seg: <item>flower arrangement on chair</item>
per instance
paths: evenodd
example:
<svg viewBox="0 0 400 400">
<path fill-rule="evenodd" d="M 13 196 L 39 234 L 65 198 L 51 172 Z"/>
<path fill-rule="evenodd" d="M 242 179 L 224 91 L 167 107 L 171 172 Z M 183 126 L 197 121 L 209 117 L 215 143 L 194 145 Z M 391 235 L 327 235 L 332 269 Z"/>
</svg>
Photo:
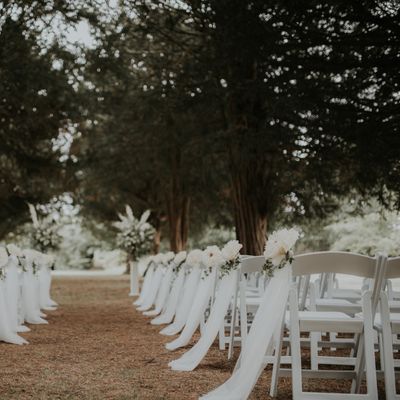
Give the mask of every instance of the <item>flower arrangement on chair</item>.
<svg viewBox="0 0 400 400">
<path fill-rule="evenodd" d="M 293 249 L 299 237 L 299 233 L 295 228 L 287 229 L 285 228 L 274 232 L 269 236 L 265 246 L 264 256 L 266 261 L 263 267 L 264 272 L 268 277 L 273 277 L 275 271 L 284 267 L 293 262 Z"/>
<path fill-rule="evenodd" d="M 241 243 L 237 240 L 231 240 L 224 245 L 223 249 L 222 247 L 221 253 L 225 261 L 220 267 L 220 278 L 228 274 L 232 271 L 237 269 L 240 263 L 240 251 L 243 247 Z"/>
</svg>

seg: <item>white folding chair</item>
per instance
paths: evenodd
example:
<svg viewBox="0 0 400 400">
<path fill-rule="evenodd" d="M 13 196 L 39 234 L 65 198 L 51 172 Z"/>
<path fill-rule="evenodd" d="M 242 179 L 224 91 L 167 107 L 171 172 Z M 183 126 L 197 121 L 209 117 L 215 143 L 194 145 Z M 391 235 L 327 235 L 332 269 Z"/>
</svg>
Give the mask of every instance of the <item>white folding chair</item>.
<svg viewBox="0 0 400 400">
<path fill-rule="evenodd" d="M 264 282 L 265 278 L 261 273 L 265 260 L 264 256 L 242 256 L 241 261 L 236 291 L 233 300 L 233 304 L 231 310 L 229 329 L 229 336 L 225 337 L 220 334 L 220 343 L 223 342 L 223 349 L 228 342 L 228 359 L 232 358 L 233 349 L 235 342 L 239 343 L 243 346 L 247 336 L 249 327 L 248 314 L 256 314 L 264 288 Z M 236 333 L 238 327 L 240 327 L 239 334 Z"/>
<path fill-rule="evenodd" d="M 388 295 L 382 291 L 380 305 L 380 314 L 376 315 L 374 326 L 380 334 L 381 339 L 382 367 L 384 374 L 386 396 L 387 400 L 391 400 L 400 399 L 400 395 L 396 391 L 396 375 L 398 376 L 399 372 L 394 369 L 400 367 L 400 360 L 393 357 L 394 344 L 394 340 L 400 333 L 400 314 L 397 309 L 396 312 L 392 312 L 388 298 Z M 393 279 L 400 278 L 400 257 L 396 257 L 387 260 L 386 264 L 385 279 Z"/>
<path fill-rule="evenodd" d="M 289 320 L 287 324 L 290 331 L 291 369 L 287 370 L 280 369 L 281 358 L 282 338 L 275 352 L 275 360 L 271 385 L 271 394 L 276 395 L 277 380 L 280 375 L 292 375 L 293 395 L 294 400 L 317 399 L 377 399 L 377 389 L 374 350 L 373 314 L 376 308 L 382 281 L 382 257 L 373 258 L 353 253 L 337 252 L 319 252 L 296 256 L 293 265 L 293 277 L 308 276 L 312 274 L 331 273 L 338 273 L 357 276 L 376 280 L 374 290 L 365 292 L 362 297 L 362 317 L 351 316 L 343 312 L 313 311 L 301 311 L 299 304 L 299 295 L 297 285 L 291 288 L 289 298 Z M 301 343 L 300 332 L 306 332 L 311 334 L 315 332 L 330 332 L 351 333 L 359 335 L 357 351 L 357 357 L 354 370 L 302 370 L 301 355 Z M 322 379 L 352 379 L 352 392 L 347 394 L 341 393 L 318 393 L 302 392 L 303 377 Z M 368 394 L 358 394 L 364 373 L 364 364 Z M 332 359 L 332 364 L 336 364 L 338 360 Z"/>
</svg>

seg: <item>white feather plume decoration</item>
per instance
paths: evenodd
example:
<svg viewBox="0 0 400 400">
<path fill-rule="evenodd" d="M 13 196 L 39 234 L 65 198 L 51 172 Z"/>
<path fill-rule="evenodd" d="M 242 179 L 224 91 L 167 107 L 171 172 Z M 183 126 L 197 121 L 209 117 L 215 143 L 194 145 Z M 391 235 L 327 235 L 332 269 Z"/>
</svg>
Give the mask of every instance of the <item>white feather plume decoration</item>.
<svg viewBox="0 0 400 400">
<path fill-rule="evenodd" d="M 133 214 L 132 208 L 128 205 L 126 205 L 126 211 L 127 217 L 130 221 L 134 221 L 135 219 L 135 218 Z"/>
<path fill-rule="evenodd" d="M 139 224 L 140 222 L 140 224 L 144 224 L 148 219 L 151 213 L 151 211 L 150 210 L 146 210 L 146 212 L 145 210 L 140 218 Z"/>
<path fill-rule="evenodd" d="M 39 222 L 36 210 L 33 204 L 29 203 L 28 204 L 28 205 L 32 221 L 35 228 L 39 227 Z"/>
</svg>

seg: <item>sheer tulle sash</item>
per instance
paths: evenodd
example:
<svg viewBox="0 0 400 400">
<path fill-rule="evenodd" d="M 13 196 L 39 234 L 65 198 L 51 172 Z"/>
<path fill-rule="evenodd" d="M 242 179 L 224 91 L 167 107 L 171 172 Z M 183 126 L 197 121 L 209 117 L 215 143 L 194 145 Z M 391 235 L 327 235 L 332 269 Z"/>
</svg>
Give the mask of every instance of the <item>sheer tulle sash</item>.
<svg viewBox="0 0 400 400">
<path fill-rule="evenodd" d="M 169 365 L 173 370 L 186 371 L 190 371 L 197 367 L 208 351 L 215 339 L 221 326 L 224 322 L 225 317 L 237 286 L 238 271 L 233 271 L 221 279 L 217 294 L 208 319 L 205 325 L 200 339 L 190 350 L 185 353 L 178 359 L 170 362 Z"/>
<path fill-rule="evenodd" d="M 240 364 L 229 379 L 223 384 L 199 399 L 203 400 L 244 400 L 248 398 L 263 368 L 263 360 L 268 348 L 272 347 L 274 340 L 274 335 L 281 325 L 285 312 L 290 284 L 291 268 L 292 267 L 288 266 L 276 272 L 265 291 L 259 308 L 256 314 L 244 347 L 242 350 L 240 358 Z"/>
</svg>

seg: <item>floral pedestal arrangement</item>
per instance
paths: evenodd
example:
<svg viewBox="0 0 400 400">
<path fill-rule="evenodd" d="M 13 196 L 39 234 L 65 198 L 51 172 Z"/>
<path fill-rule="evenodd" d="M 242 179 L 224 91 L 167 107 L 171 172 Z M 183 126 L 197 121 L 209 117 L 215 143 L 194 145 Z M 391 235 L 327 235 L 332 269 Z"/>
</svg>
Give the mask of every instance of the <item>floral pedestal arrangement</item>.
<svg viewBox="0 0 400 400">
<path fill-rule="evenodd" d="M 138 296 L 139 294 L 139 280 L 138 263 L 133 261 L 130 261 L 130 291 L 129 296 Z"/>
</svg>

